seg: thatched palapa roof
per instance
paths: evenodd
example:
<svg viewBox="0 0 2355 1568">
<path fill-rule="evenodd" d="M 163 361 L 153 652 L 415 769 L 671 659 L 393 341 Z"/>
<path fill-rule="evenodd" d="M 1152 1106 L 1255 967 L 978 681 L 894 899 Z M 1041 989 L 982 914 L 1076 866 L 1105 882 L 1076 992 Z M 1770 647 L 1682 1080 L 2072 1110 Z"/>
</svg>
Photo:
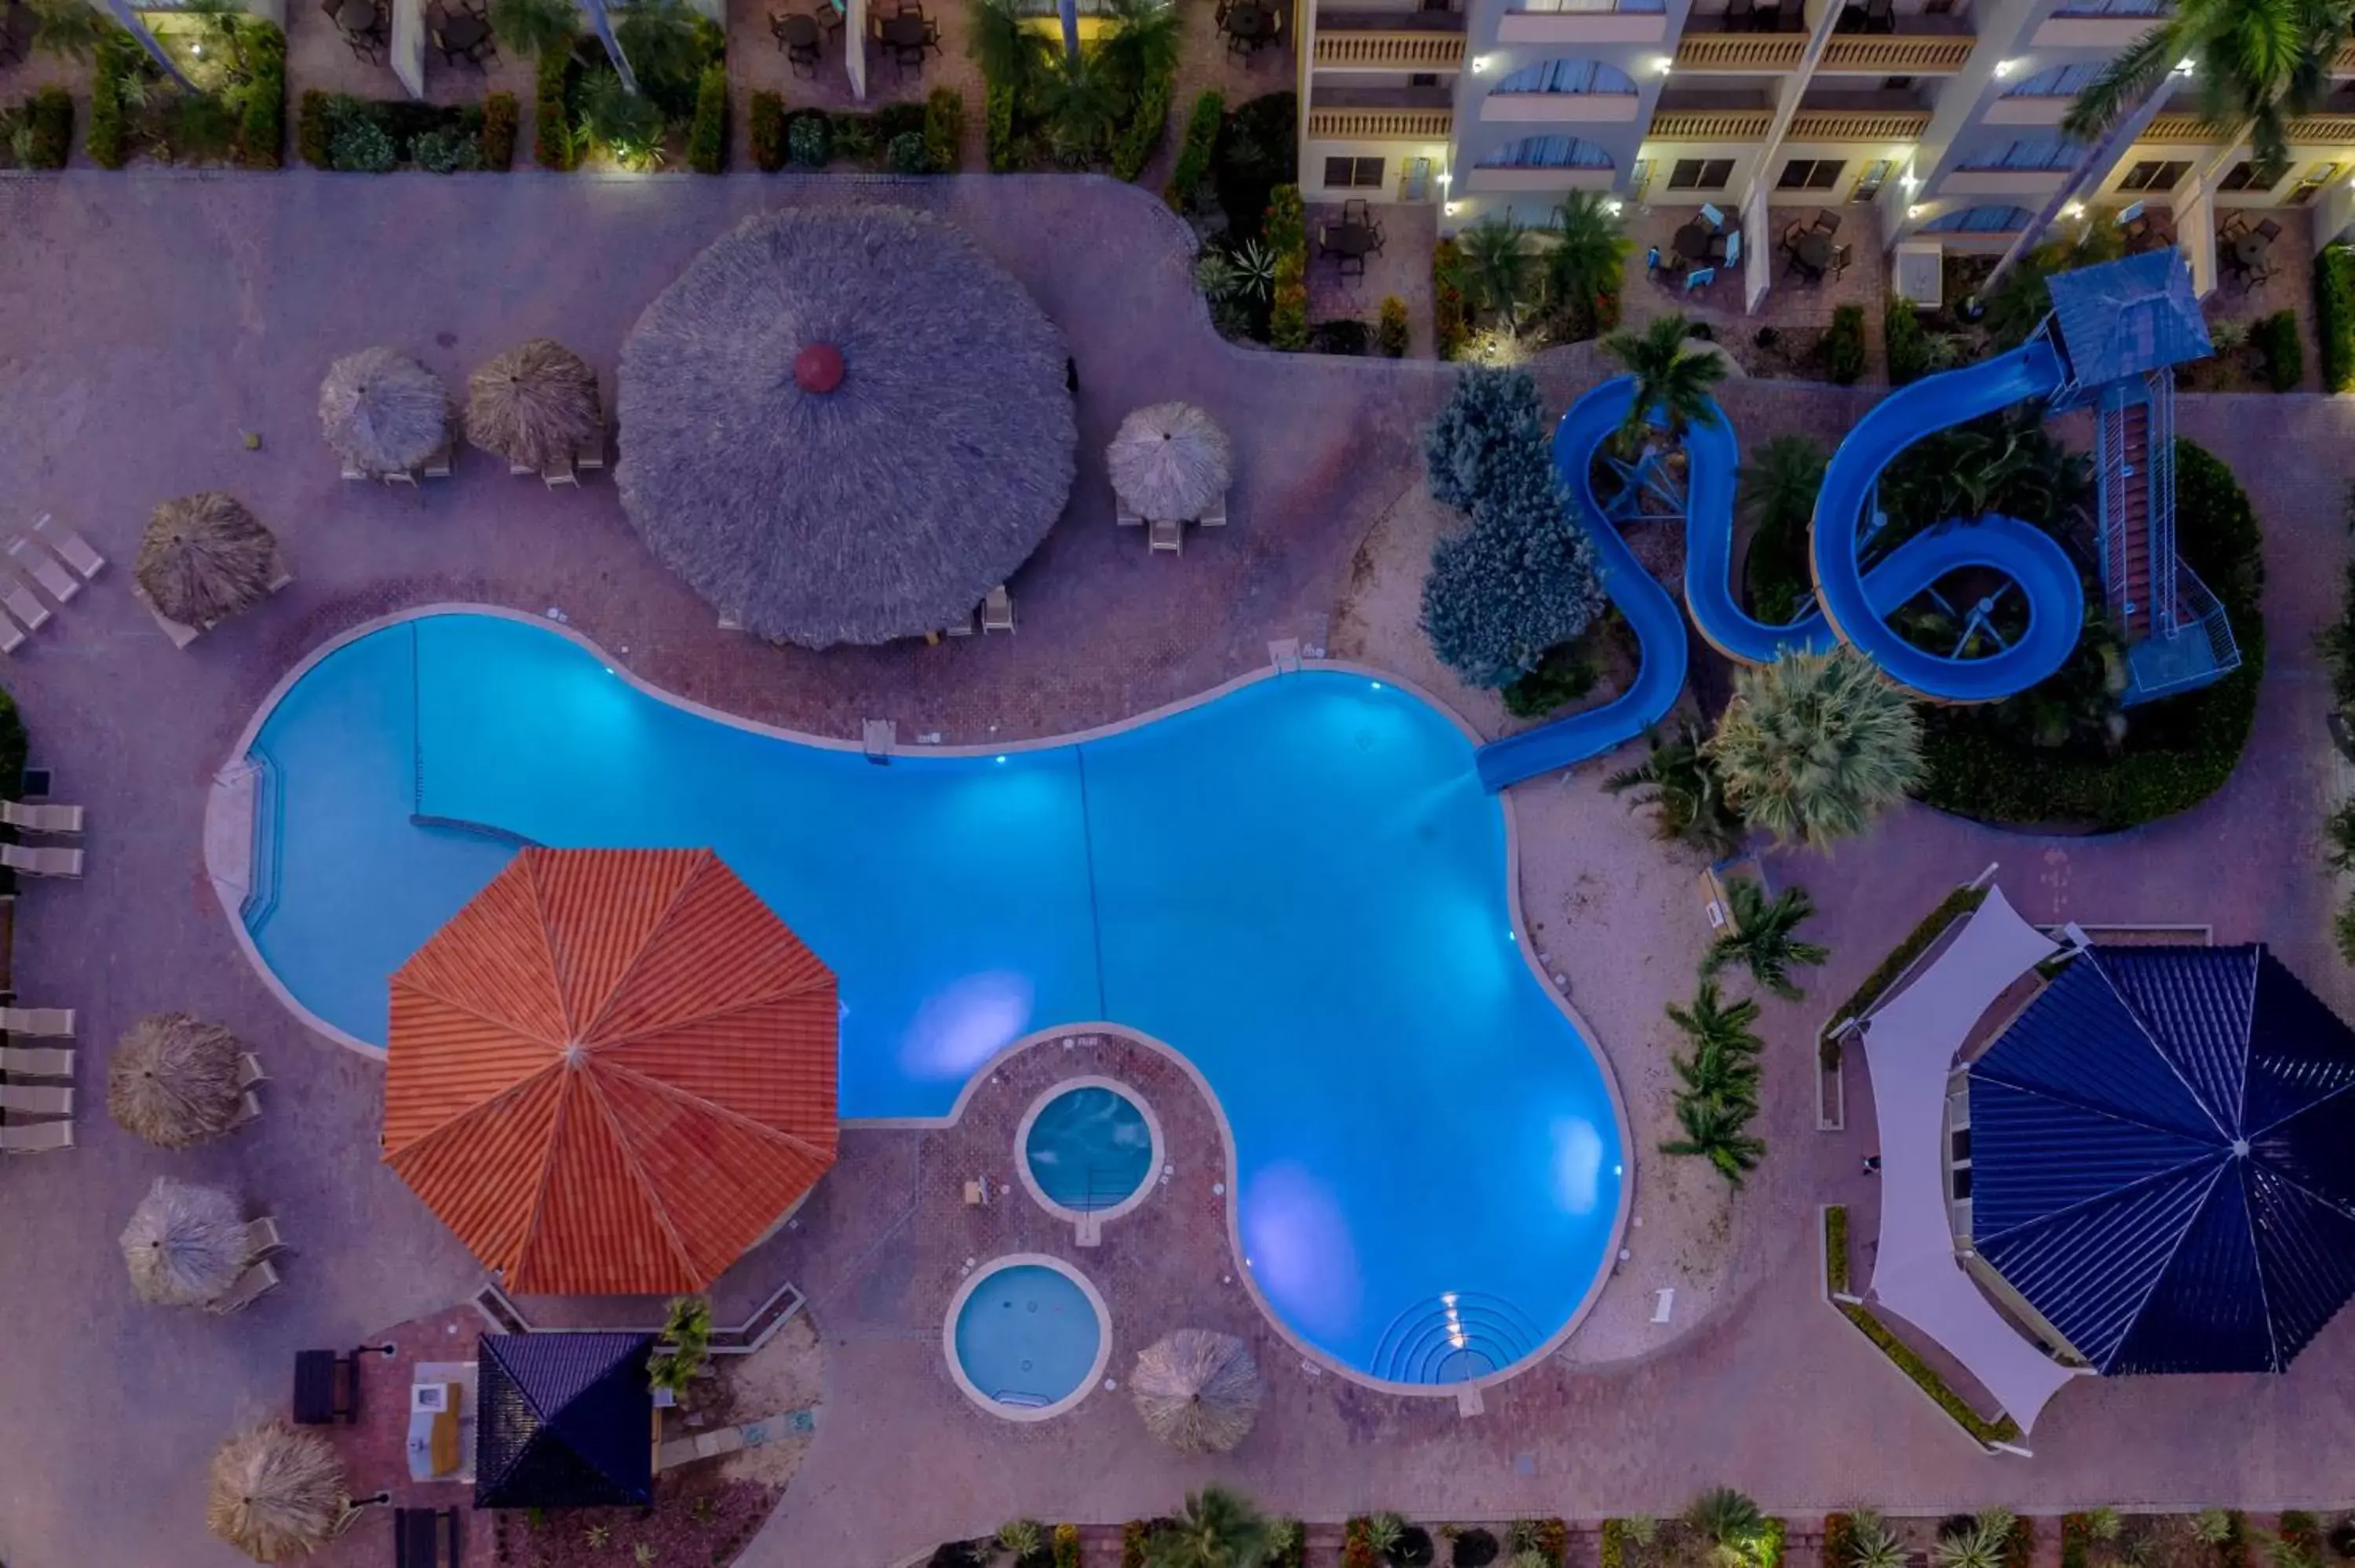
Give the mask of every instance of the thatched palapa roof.
<svg viewBox="0 0 2355 1568">
<path fill-rule="evenodd" d="M 1076 429 L 1062 335 L 1018 283 L 945 222 L 911 211 L 886 207 L 807 210 L 755 216 L 710 247 L 645 312 L 625 343 L 620 366 L 618 482 L 628 516 L 654 552 L 719 611 L 755 635 L 812 646 L 879 643 L 940 629 L 964 618 L 1034 551 L 1061 513 L 1073 477 Z"/>
<path fill-rule="evenodd" d="M 138 583 L 165 616 L 190 626 L 207 626 L 245 608 L 263 598 L 276 572 L 277 546 L 273 536 L 240 501 L 220 492 L 203 492 L 165 501 L 155 508 L 139 547 L 133 570 Z"/>
<path fill-rule="evenodd" d="M 134 1289 L 144 1301 L 165 1306 L 200 1306 L 217 1298 L 239 1279 L 247 1261 L 246 1226 L 238 1201 L 225 1190 L 158 1177 L 119 1237 Z"/>
<path fill-rule="evenodd" d="M 348 465 L 373 478 L 420 468 L 449 441 L 455 408 L 441 378 L 416 360 L 389 347 L 367 348 L 333 362 L 320 391 L 319 413 L 326 441 Z"/>
<path fill-rule="evenodd" d="M 1253 1425 L 1265 1390 L 1248 1346 L 1235 1336 L 1194 1329 L 1179 1329 L 1141 1351 L 1131 1378 L 1132 1395 L 1146 1425 L 1155 1436 L 1185 1453 L 1226 1452 L 1239 1445 Z"/>
<path fill-rule="evenodd" d="M 325 1438 L 312 1431 L 299 1431 L 272 1417 L 235 1435 L 216 1452 L 210 1467 L 207 1521 L 211 1531 L 261 1563 L 273 1563 L 308 1554 L 335 1536 L 351 1504 L 344 1468 Z"/>
<path fill-rule="evenodd" d="M 109 1065 L 108 1107 L 117 1123 L 135 1135 L 164 1148 L 186 1147 L 222 1134 L 236 1123 L 242 1104 L 238 1083 L 243 1047 L 226 1028 L 176 1012 L 144 1017 L 122 1038 Z"/>
<path fill-rule="evenodd" d="M 580 356 L 555 340 L 537 336 L 484 364 L 470 376 L 464 423 L 469 442 L 518 464 L 541 471 L 571 456 L 579 446 L 599 436 L 602 419 L 595 372 Z"/>
<path fill-rule="evenodd" d="M 1140 516 L 1188 522 L 1204 514 L 1227 492 L 1231 471 L 1231 450 L 1226 436 L 1205 411 L 1188 403 L 1167 402 L 1142 408 L 1126 418 L 1105 450 L 1109 474 L 1116 494 Z"/>
</svg>

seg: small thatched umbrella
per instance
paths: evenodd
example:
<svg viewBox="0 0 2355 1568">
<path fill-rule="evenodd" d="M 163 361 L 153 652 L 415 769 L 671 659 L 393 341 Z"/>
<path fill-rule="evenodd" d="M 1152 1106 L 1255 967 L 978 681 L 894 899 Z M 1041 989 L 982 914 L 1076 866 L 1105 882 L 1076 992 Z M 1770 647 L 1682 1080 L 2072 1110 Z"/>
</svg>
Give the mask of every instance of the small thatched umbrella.
<svg viewBox="0 0 2355 1568">
<path fill-rule="evenodd" d="M 176 1012 L 142 1018 L 120 1041 L 109 1066 L 108 1109 L 123 1128 L 163 1148 L 185 1148 L 219 1135 L 234 1125 L 242 1105 L 239 1081 L 242 1047 L 226 1028 Z"/>
<path fill-rule="evenodd" d="M 1247 1344 L 1234 1336 L 1195 1329 L 1180 1329 L 1154 1342 L 1140 1352 L 1131 1378 L 1134 1399 L 1150 1433 L 1182 1452 L 1224 1452 L 1233 1449 L 1251 1430 L 1265 1390 Z"/>
<path fill-rule="evenodd" d="M 448 442 L 455 409 L 441 377 L 411 357 L 387 347 L 371 347 L 334 361 L 321 388 L 319 412 L 326 441 L 349 466 L 370 477 L 410 471 L 421 466 Z"/>
<path fill-rule="evenodd" d="M 618 487 L 629 519 L 654 553 L 727 619 L 754 636 L 814 647 L 881 643 L 969 622 L 975 607 L 1032 554 L 1064 510 L 1075 469 L 1076 425 L 1063 336 L 1018 283 L 946 222 L 906 209 L 833 207 L 756 215 L 705 250 L 645 312 L 623 344 L 618 385 Z"/>
<path fill-rule="evenodd" d="M 602 418 L 596 373 L 578 355 L 552 338 L 531 338 L 476 369 L 469 378 L 464 424 L 469 440 L 477 447 L 533 469 L 547 469 L 600 434 Z"/>
<path fill-rule="evenodd" d="M 342 1466 L 327 1441 L 316 1433 L 295 1430 L 274 1417 L 250 1427 L 229 1439 L 213 1456 L 206 1523 L 214 1533 L 260 1562 L 270 1563 L 310 1553 L 334 1537 L 350 1507 L 348 1484 Z"/>
<path fill-rule="evenodd" d="M 133 1213 L 120 1239 L 134 1288 L 144 1301 L 164 1306 L 198 1306 L 214 1300 L 237 1281 L 247 1261 L 245 1224 L 238 1201 L 225 1190 L 159 1177 Z"/>
<path fill-rule="evenodd" d="M 1209 415 L 1198 407 L 1180 401 L 1146 406 L 1128 416 L 1106 449 L 1107 466 L 1115 493 L 1137 514 L 1156 519 L 1189 521 L 1207 514 L 1228 488 L 1232 470 L 1229 440 Z"/>
<path fill-rule="evenodd" d="M 220 492 L 203 492 L 166 501 L 156 507 L 140 545 L 134 569 L 138 583 L 165 616 L 191 626 L 206 626 L 254 603 L 266 594 L 276 569 L 277 551 L 275 538 L 240 501 Z"/>
</svg>

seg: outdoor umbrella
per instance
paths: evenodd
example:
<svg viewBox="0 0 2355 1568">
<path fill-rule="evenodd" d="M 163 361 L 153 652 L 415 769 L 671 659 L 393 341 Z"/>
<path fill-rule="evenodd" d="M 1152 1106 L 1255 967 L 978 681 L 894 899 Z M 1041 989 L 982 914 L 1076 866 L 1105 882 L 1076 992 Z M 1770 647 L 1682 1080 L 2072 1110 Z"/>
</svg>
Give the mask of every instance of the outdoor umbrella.
<svg viewBox="0 0 2355 1568">
<path fill-rule="evenodd" d="M 1252 1427 L 1264 1391 L 1255 1362 L 1244 1340 L 1231 1335 L 1194 1329 L 1178 1329 L 1140 1351 L 1132 1376 L 1132 1395 L 1150 1433 L 1183 1453 L 1226 1452 L 1239 1445 Z"/>
<path fill-rule="evenodd" d="M 164 1148 L 183 1148 L 207 1140 L 229 1129 L 242 1108 L 239 1081 L 242 1047 L 228 1029 L 176 1012 L 142 1018 L 121 1040 L 109 1065 L 108 1107 L 124 1129 Z"/>
<path fill-rule="evenodd" d="M 471 444 L 525 467 L 541 471 L 570 458 L 580 445 L 592 440 L 601 433 L 602 418 L 596 374 L 579 355 L 553 339 L 536 336 L 483 365 L 469 376 L 464 426 Z"/>
<path fill-rule="evenodd" d="M 296 1430 L 272 1417 L 238 1433 L 215 1452 L 210 1469 L 207 1522 L 212 1532 L 260 1562 L 272 1563 L 309 1553 L 334 1537 L 349 1510 L 349 1490 L 343 1467 L 326 1439 L 315 1433 Z"/>
<path fill-rule="evenodd" d="M 166 501 L 155 508 L 139 547 L 134 569 L 138 583 L 164 616 L 190 626 L 208 626 L 262 599 L 275 575 L 278 558 L 275 538 L 240 501 L 220 492 L 201 492 Z"/>
<path fill-rule="evenodd" d="M 840 642 L 876 644 L 969 622 L 975 607 L 1032 554 L 1063 511 L 1074 474 L 1077 434 L 1063 336 L 1021 286 L 946 222 L 902 208 L 844 207 L 756 215 L 703 252 L 645 312 L 623 344 L 619 375 L 617 482 L 628 517 L 652 551 L 730 621 L 758 637 L 819 648 Z"/>
<path fill-rule="evenodd" d="M 391 977 L 383 1158 L 511 1291 L 566 1295 L 684 1293 L 704 1289 L 810 1190 L 836 1159 L 838 1009 L 835 976 L 709 850 L 524 850 Z"/>
<path fill-rule="evenodd" d="M 348 466 L 369 477 L 408 472 L 423 465 L 448 442 L 453 411 L 449 394 L 439 376 L 414 359 L 388 347 L 370 347 L 335 361 L 322 386 L 318 408 L 326 440 Z"/>
<path fill-rule="evenodd" d="M 1229 440 L 1207 413 L 1194 405 L 1169 401 L 1139 408 L 1125 418 L 1106 450 L 1107 465 L 1115 493 L 1138 515 L 1166 520 L 1191 520 L 1205 514 L 1226 492 L 1232 473 Z"/>
<path fill-rule="evenodd" d="M 134 1289 L 144 1301 L 165 1306 L 199 1306 L 216 1299 L 236 1281 L 247 1263 L 245 1223 L 236 1198 L 222 1189 L 183 1182 L 160 1176 L 134 1212 L 120 1238 Z"/>
</svg>

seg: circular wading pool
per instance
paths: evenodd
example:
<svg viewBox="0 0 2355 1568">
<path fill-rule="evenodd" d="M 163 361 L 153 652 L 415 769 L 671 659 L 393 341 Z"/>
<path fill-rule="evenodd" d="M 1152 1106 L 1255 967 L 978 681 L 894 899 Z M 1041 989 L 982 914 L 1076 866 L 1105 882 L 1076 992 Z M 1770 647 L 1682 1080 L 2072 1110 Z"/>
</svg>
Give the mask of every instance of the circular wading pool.
<svg viewBox="0 0 2355 1568">
<path fill-rule="evenodd" d="M 1162 1153 L 1160 1129 L 1147 1105 L 1127 1086 L 1108 1078 L 1088 1077 L 1057 1083 L 1028 1107 L 1018 1131 L 1018 1168 L 1034 1198 L 1050 1210 L 1070 1219 L 1091 1213 L 1100 1219 L 1128 1212 L 1146 1197 Z"/>
<path fill-rule="evenodd" d="M 1017 1255 L 984 1264 L 960 1288 L 951 1305 L 944 1328 L 944 1347 L 952 1372 L 964 1394 L 991 1413 L 1014 1421 L 1037 1421 L 1059 1414 L 1079 1403 L 1100 1378 L 1111 1352 L 1108 1318 L 1101 1297 L 1088 1281 L 1069 1265 L 1042 1255 Z"/>
</svg>

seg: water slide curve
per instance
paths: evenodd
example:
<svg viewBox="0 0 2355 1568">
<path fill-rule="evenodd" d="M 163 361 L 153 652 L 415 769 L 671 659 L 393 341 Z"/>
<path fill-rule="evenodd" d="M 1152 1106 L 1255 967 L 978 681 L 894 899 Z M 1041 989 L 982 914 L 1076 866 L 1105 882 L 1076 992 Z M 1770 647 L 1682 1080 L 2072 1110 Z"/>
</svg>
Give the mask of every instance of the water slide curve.
<svg viewBox="0 0 2355 1568">
<path fill-rule="evenodd" d="M 2041 335 L 2018 350 L 1899 388 L 1865 414 L 1830 459 L 1818 495 L 1810 546 L 1817 609 L 1785 626 L 1759 622 L 1741 608 L 1733 588 L 1732 550 L 1739 448 L 1729 420 L 1688 431 L 1685 595 L 1694 626 L 1722 654 L 1747 663 L 1769 662 L 1788 648 L 1820 652 L 1843 640 L 1868 654 L 1895 683 L 1930 699 L 1963 704 L 1999 700 L 2050 676 L 2067 660 L 2081 632 L 2084 594 L 2076 567 L 2057 541 L 2023 521 L 1997 514 L 1949 523 L 1914 536 L 1864 571 L 1859 528 L 1882 469 L 1920 437 L 2054 392 L 2065 378 L 2058 352 Z M 1556 429 L 1554 461 L 1598 553 L 1604 589 L 1636 634 L 1641 653 L 1637 676 L 1612 703 L 1481 747 L 1476 757 L 1481 784 L 1492 791 L 1607 751 L 1640 735 L 1668 714 L 1687 679 L 1688 647 L 1683 618 L 1673 597 L 1643 567 L 1604 511 L 1590 479 L 1595 451 L 1624 421 L 1635 390 L 1631 376 L 1601 384 L 1572 405 Z M 1985 657 L 1948 658 L 1913 646 L 1888 626 L 1883 618 L 1951 572 L 1967 567 L 1994 568 L 2016 583 L 2029 609 L 2029 628 L 2008 647 Z"/>
</svg>

